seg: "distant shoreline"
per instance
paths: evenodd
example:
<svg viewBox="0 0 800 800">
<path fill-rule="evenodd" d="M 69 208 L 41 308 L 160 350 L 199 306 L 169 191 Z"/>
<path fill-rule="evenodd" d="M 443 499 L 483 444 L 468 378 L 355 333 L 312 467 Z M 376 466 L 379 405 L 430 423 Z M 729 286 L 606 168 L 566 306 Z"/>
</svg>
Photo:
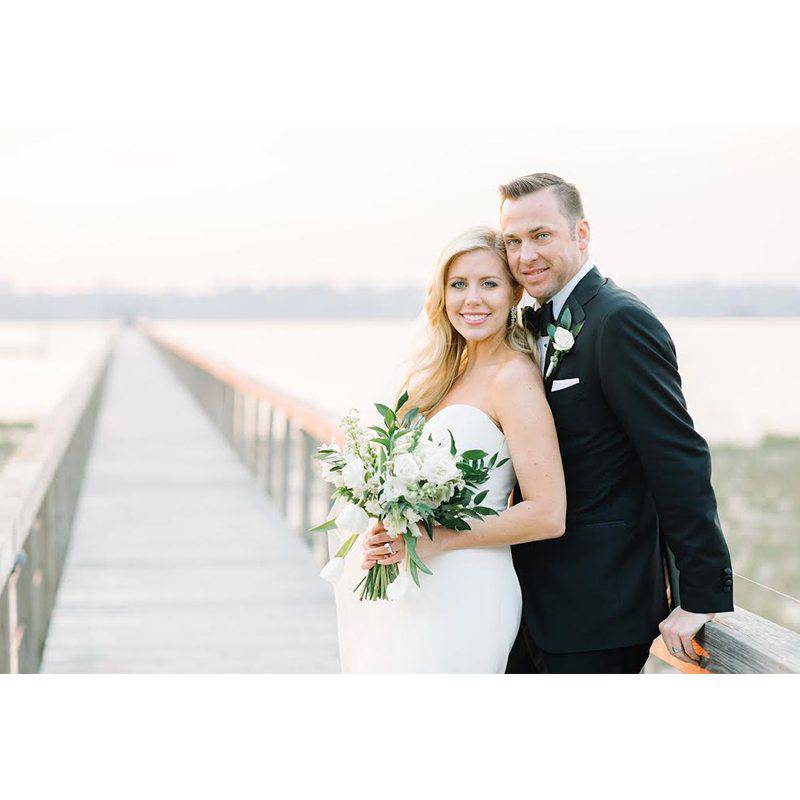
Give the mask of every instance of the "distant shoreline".
<svg viewBox="0 0 800 800">
<path fill-rule="evenodd" d="M 203 294 L 172 292 L 152 293 L 106 290 L 72 293 L 16 292 L 0 287 L 0 320 L 93 320 L 142 317 L 152 319 L 230 319 L 253 320 L 284 319 L 322 319 L 415 318 L 423 306 L 425 288 L 419 285 L 382 289 L 367 287 L 343 289 L 321 284 L 303 286 L 279 286 L 268 288 L 243 287 Z M 699 283 L 682 285 L 629 287 L 661 317 L 698 317 L 785 318 L 800 317 L 800 286 L 757 286 L 743 287 Z"/>
</svg>

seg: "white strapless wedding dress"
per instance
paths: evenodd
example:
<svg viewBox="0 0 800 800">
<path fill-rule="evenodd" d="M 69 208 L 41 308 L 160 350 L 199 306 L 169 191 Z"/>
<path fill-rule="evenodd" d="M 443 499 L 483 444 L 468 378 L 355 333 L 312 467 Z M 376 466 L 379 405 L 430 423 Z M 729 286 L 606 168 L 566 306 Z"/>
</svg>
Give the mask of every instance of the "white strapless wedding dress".
<svg viewBox="0 0 800 800">
<path fill-rule="evenodd" d="M 413 584 L 402 599 L 394 601 L 360 601 L 353 590 L 365 573 L 360 568 L 362 543 L 358 541 L 347 559 L 344 575 L 335 585 L 339 640 L 342 672 L 350 673 L 503 673 L 520 624 L 521 612 L 521 594 L 509 547 L 475 548 L 447 552 L 424 560 L 434 575 L 420 574 L 421 589 Z M 484 411 L 474 406 L 455 404 L 444 408 L 425 424 L 427 429 L 438 427 L 452 432 L 460 452 L 470 449 L 482 449 L 490 455 L 499 451 L 498 460 L 509 456 L 506 438 Z M 511 460 L 493 471 L 481 489 L 489 489 L 483 504 L 502 513 L 516 481 Z M 345 538 L 333 530 L 329 535 L 329 549 L 333 555 Z"/>
</svg>

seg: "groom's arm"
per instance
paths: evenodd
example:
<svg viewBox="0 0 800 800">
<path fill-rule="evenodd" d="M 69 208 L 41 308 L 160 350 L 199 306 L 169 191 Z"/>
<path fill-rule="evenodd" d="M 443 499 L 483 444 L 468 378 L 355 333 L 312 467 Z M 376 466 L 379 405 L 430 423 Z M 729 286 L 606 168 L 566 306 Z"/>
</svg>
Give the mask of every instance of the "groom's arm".
<svg viewBox="0 0 800 800">
<path fill-rule="evenodd" d="M 645 305 L 630 303 L 610 312 L 598 335 L 598 362 L 601 384 L 608 403 L 626 432 L 641 461 L 665 537 L 675 557 L 680 574 L 680 606 L 686 611 L 706 614 L 733 610 L 730 555 L 719 525 L 716 501 L 710 479 L 711 465 L 707 443 L 695 430 L 683 396 L 674 346 L 665 328 Z"/>
</svg>

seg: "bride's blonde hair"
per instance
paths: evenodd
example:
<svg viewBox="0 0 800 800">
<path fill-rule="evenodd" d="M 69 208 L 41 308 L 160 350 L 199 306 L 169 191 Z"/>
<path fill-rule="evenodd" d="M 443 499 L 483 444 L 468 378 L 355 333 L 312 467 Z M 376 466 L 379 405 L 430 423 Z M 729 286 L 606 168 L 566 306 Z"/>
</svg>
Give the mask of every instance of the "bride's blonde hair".
<svg viewBox="0 0 800 800">
<path fill-rule="evenodd" d="M 449 242 L 442 251 L 428 285 L 423 314 L 427 317 L 426 340 L 411 361 L 411 367 L 402 387 L 410 395 L 405 408 L 417 406 L 424 415 L 437 407 L 467 366 L 468 353 L 465 339 L 452 325 L 447 315 L 445 304 L 445 296 L 448 271 L 454 260 L 462 254 L 478 250 L 487 250 L 498 257 L 511 284 L 513 298 L 522 290 L 509 268 L 505 247 L 500 233 L 492 228 L 481 226 L 469 229 Z M 506 326 L 505 343 L 510 349 L 524 353 L 538 363 L 537 348 L 534 338 L 521 323 L 520 314 L 515 314 L 515 322 Z"/>
</svg>

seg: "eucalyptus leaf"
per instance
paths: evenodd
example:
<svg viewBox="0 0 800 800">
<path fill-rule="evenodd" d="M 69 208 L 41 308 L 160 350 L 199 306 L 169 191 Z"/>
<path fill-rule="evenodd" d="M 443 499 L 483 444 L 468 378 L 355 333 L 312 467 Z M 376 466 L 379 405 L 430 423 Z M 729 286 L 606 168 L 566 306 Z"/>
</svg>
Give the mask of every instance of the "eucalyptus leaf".
<svg viewBox="0 0 800 800">
<path fill-rule="evenodd" d="M 380 403 L 374 403 L 375 407 L 381 415 L 385 418 L 388 416 L 391 419 L 395 419 L 395 414 L 393 410 L 388 407 Z"/>
<path fill-rule="evenodd" d="M 409 573 L 412 579 L 419 588 L 420 584 L 417 566 L 414 561 L 410 560 L 409 563 Z"/>
<path fill-rule="evenodd" d="M 395 411 L 399 411 L 399 410 L 407 401 L 409 397 L 407 391 L 404 391 L 400 398 L 398 399 Z"/>
<path fill-rule="evenodd" d="M 570 309 L 567 307 L 565 307 L 562 313 L 559 323 L 560 326 L 569 329 L 571 325 L 572 321 L 572 315 Z"/>
</svg>

